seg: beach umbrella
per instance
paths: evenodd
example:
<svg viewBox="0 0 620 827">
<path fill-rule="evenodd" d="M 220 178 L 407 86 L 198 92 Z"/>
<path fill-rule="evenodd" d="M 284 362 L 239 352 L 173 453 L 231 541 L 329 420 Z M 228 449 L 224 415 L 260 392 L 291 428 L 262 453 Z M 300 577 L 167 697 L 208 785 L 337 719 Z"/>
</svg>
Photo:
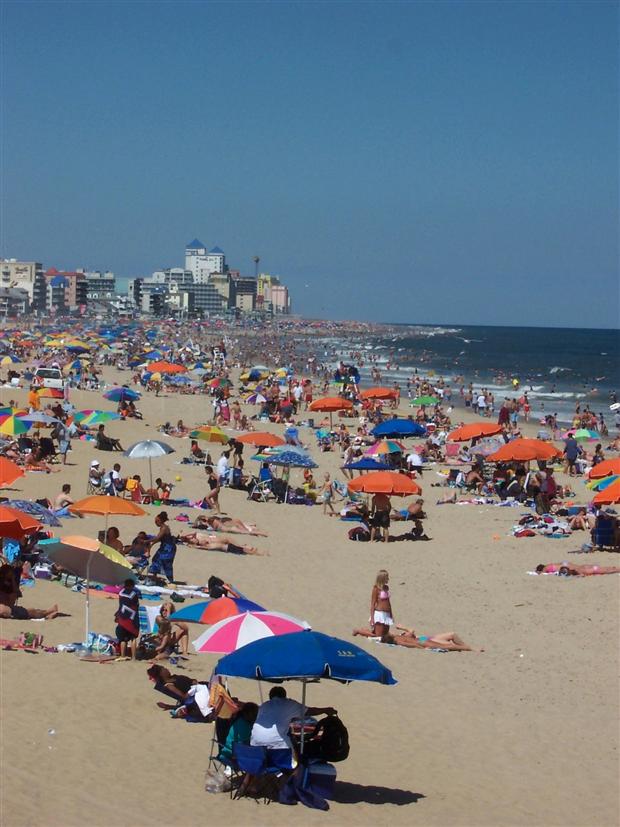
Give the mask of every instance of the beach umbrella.
<svg viewBox="0 0 620 827">
<path fill-rule="evenodd" d="M 421 493 L 422 489 L 416 482 L 406 475 L 392 471 L 376 471 L 361 476 L 347 484 L 349 489 L 354 492 L 361 492 L 371 494 L 382 493 L 392 496 L 406 496 Z"/>
<path fill-rule="evenodd" d="M 470 447 L 469 451 L 471 455 L 487 457 L 492 454 L 498 451 L 505 443 L 503 440 L 496 437 L 486 437 Z"/>
<path fill-rule="evenodd" d="M 187 369 L 184 365 L 172 363 L 165 361 L 155 361 L 147 364 L 146 368 L 148 372 L 152 373 L 169 374 L 183 373 L 187 371 Z"/>
<path fill-rule="evenodd" d="M 284 439 L 277 435 L 269 432 L 249 432 L 235 437 L 236 440 L 245 444 L 249 444 L 258 447 L 273 447 L 287 445 Z"/>
<path fill-rule="evenodd" d="M 262 638 L 222 657 L 215 666 L 214 675 L 280 682 L 286 680 L 298 680 L 302 682 L 302 706 L 306 708 L 306 687 L 308 682 L 326 679 L 347 683 L 354 681 L 369 681 L 391 686 L 397 682 L 389 669 L 361 648 L 347 641 L 309 630 Z M 303 716 L 302 714 L 301 741 L 301 751 L 303 754 L 304 736 Z"/>
<path fill-rule="evenodd" d="M 384 387 L 373 387 L 368 389 L 361 391 L 359 395 L 361 399 L 365 399 L 369 400 L 374 399 L 382 400 L 393 399 L 397 397 L 397 392 L 395 389 Z"/>
<path fill-rule="evenodd" d="M 257 640 L 268 637 L 302 631 L 310 628 L 308 623 L 286 614 L 274 612 L 247 612 L 235 616 L 223 619 L 209 628 L 192 643 L 197 653 L 214 653 L 227 654 Z"/>
<path fill-rule="evenodd" d="M 189 436 L 191 439 L 202 440 L 210 443 L 221 444 L 228 444 L 230 437 L 224 433 L 219 426 L 201 426 L 190 432 Z"/>
<path fill-rule="evenodd" d="M 89 633 L 89 598 L 90 582 L 94 581 L 108 585 L 120 585 L 133 576 L 131 565 L 121 553 L 97 540 L 82 536 L 77 535 L 40 541 L 37 546 L 48 558 L 76 576 L 86 580 L 85 625 L 85 636 L 84 643 L 87 644 Z"/>
<path fill-rule="evenodd" d="M 598 432 L 591 430 L 581 428 L 583 429 L 578 429 L 572 434 L 576 440 L 587 441 L 595 441 L 601 438 L 600 434 Z"/>
<path fill-rule="evenodd" d="M 68 506 L 69 511 L 73 513 L 105 516 L 105 530 L 107 534 L 108 520 L 110 515 L 133 516 L 142 516 L 147 513 L 143 508 L 131 500 L 113 496 L 101 495 L 90 495 Z"/>
<path fill-rule="evenodd" d="M 42 527 L 42 523 L 38 520 L 20 510 L 4 505 L 0 506 L 0 537 L 18 540 L 29 534 L 34 533 Z"/>
<path fill-rule="evenodd" d="M 349 470 L 372 471 L 390 470 L 388 465 L 372 457 L 367 456 L 342 466 L 343 469 Z"/>
<path fill-rule="evenodd" d="M 104 411 L 94 410 L 79 418 L 77 414 L 74 415 L 74 420 L 78 422 L 85 427 L 91 427 L 106 423 L 121 418 L 118 413 L 110 411 Z"/>
<path fill-rule="evenodd" d="M 449 441 L 458 442 L 467 441 L 497 434 L 502 431 L 502 426 L 495 423 L 485 422 L 473 422 L 461 426 L 449 433 L 447 439 Z"/>
<path fill-rule="evenodd" d="M 135 401 L 140 399 L 140 393 L 132 389 L 120 386 L 122 387 L 114 387 L 104 392 L 103 397 L 108 400 L 116 402 L 127 401 Z"/>
<path fill-rule="evenodd" d="M 153 485 L 152 476 L 152 458 L 157 458 L 175 452 L 174 448 L 166 443 L 158 440 L 145 440 L 135 443 L 127 448 L 124 452 L 125 456 L 131 459 L 144 459 L 148 458 L 149 464 L 150 489 Z"/>
<path fill-rule="evenodd" d="M 0 456 L 0 487 L 10 486 L 14 482 L 25 474 L 24 470 L 8 458 Z"/>
<path fill-rule="evenodd" d="M 32 427 L 32 423 L 20 418 L 16 416 L 7 416 L 0 419 L 0 433 L 13 436 L 19 435 L 27 432 Z"/>
<path fill-rule="evenodd" d="M 349 400 L 339 396 L 334 397 L 327 397 L 321 398 L 312 402 L 309 407 L 309 410 L 315 412 L 325 412 L 329 413 L 330 427 L 333 427 L 333 423 L 332 419 L 333 413 L 345 410 L 350 412 L 353 408 L 353 403 Z"/>
<path fill-rule="evenodd" d="M 39 398 L 43 398 L 64 399 L 64 390 L 57 388 L 50 388 L 44 387 L 36 390 L 37 395 Z"/>
<path fill-rule="evenodd" d="M 367 456 L 386 455 L 396 453 L 402 453 L 405 449 L 403 445 L 393 440 L 381 440 L 370 446 L 364 453 Z"/>
<path fill-rule="evenodd" d="M 440 399 L 434 396 L 428 395 L 417 397 L 411 402 L 411 406 L 429 406 L 438 404 L 440 401 Z"/>
<path fill-rule="evenodd" d="M 589 479 L 595 479 L 608 476 L 612 474 L 620 474 L 620 457 L 604 460 L 591 469 L 588 475 Z"/>
<path fill-rule="evenodd" d="M 266 397 L 260 393 L 256 392 L 247 396 L 244 400 L 246 404 L 256 405 L 265 403 L 267 401 Z"/>
<path fill-rule="evenodd" d="M 53 511 L 49 509 L 37 502 L 26 500 L 15 499 L 7 501 L 6 505 L 35 518 L 42 524 L 52 527 L 58 527 L 63 525 Z"/>
<path fill-rule="evenodd" d="M 248 612 L 264 612 L 265 608 L 245 598 L 220 597 L 218 598 L 191 604 L 182 608 L 171 615 L 171 619 L 199 623 L 207 625 L 214 624 L 221 620 Z"/>
<path fill-rule="evenodd" d="M 401 438 L 426 435 L 426 429 L 418 423 L 408 419 L 393 418 L 380 423 L 370 432 L 377 438 Z"/>
<path fill-rule="evenodd" d="M 603 478 L 592 480 L 586 483 L 586 487 L 592 490 L 599 491 L 604 490 L 619 479 L 620 479 L 620 474 L 615 474 Z"/>
<path fill-rule="evenodd" d="M 57 423 L 61 421 L 56 418 L 48 415 L 40 411 L 33 411 L 35 412 L 21 414 L 17 417 L 20 419 L 30 423 L 36 423 L 50 425 Z"/>
<path fill-rule="evenodd" d="M 0 360 L 0 364 L 3 366 L 7 366 L 16 363 L 20 361 L 16 356 L 8 355 L 4 355 Z"/>
<path fill-rule="evenodd" d="M 617 479 L 603 490 L 598 492 L 592 500 L 592 504 L 599 505 L 620 503 L 620 479 Z"/>
<path fill-rule="evenodd" d="M 504 445 L 497 451 L 487 457 L 488 461 L 493 462 L 527 461 L 536 460 L 550 460 L 555 458 L 562 453 L 551 444 L 535 439 L 520 438 L 512 441 Z"/>
<path fill-rule="evenodd" d="M 307 454 L 291 450 L 282 450 L 269 455 L 267 461 L 271 464 L 281 466 L 293 467 L 314 468 L 319 466 Z"/>
<path fill-rule="evenodd" d="M 214 388 L 219 388 L 224 389 L 233 387 L 233 384 L 231 380 L 225 377 L 216 377 L 207 383 L 209 387 Z"/>
</svg>

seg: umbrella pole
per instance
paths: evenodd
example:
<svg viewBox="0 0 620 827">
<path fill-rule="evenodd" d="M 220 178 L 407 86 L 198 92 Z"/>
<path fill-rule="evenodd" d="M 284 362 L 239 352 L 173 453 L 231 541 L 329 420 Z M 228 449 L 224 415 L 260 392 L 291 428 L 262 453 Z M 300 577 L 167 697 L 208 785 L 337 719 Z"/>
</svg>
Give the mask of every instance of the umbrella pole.
<svg viewBox="0 0 620 827">
<path fill-rule="evenodd" d="M 148 459 L 149 463 L 149 473 L 150 485 L 151 491 L 153 487 L 152 470 L 152 461 L 150 455 Z"/>
<path fill-rule="evenodd" d="M 305 735 L 305 728 L 306 706 L 306 681 L 305 678 L 302 682 L 302 706 L 303 708 L 301 722 L 300 752 L 300 755 L 303 756 L 304 749 Z"/>
<path fill-rule="evenodd" d="M 89 629 L 89 590 L 90 568 L 92 556 L 89 555 L 86 572 L 86 598 L 85 621 L 85 636 L 84 643 L 86 647 L 88 645 Z"/>
</svg>

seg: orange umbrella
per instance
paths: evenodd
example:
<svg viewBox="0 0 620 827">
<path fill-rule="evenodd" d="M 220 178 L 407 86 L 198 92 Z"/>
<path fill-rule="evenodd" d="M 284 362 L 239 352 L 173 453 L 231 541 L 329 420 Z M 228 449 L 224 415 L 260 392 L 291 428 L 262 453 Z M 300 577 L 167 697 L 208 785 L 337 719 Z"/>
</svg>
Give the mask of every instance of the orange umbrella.
<svg viewBox="0 0 620 827">
<path fill-rule="evenodd" d="M 273 447 L 286 444 L 284 439 L 270 432 L 251 432 L 235 437 L 237 441 L 259 447 Z"/>
<path fill-rule="evenodd" d="M 397 392 L 393 389 L 385 387 L 374 387 L 362 391 L 359 395 L 363 399 L 391 399 L 396 398 Z"/>
<path fill-rule="evenodd" d="M 502 426 L 494 423 L 486 422 L 474 422 L 461 426 L 450 433 L 447 438 L 450 441 L 458 442 L 463 441 L 468 441 L 472 439 L 499 434 L 502 430 Z"/>
<path fill-rule="evenodd" d="M 612 458 L 601 462 L 591 469 L 588 475 L 590 479 L 599 479 L 615 474 L 620 474 L 620 458 Z"/>
<path fill-rule="evenodd" d="M 354 492 L 375 493 L 383 493 L 388 495 L 405 496 L 422 493 L 419 485 L 408 476 L 397 472 L 387 471 L 375 471 L 363 475 L 348 483 L 349 490 Z"/>
<path fill-rule="evenodd" d="M 617 503 L 620 503 L 620 480 L 616 480 L 616 481 L 607 486 L 604 490 L 598 492 L 593 499 L 591 503 L 598 505 Z"/>
<path fill-rule="evenodd" d="M 147 364 L 146 369 L 149 372 L 153 373 L 157 372 L 163 374 L 174 374 L 187 372 L 187 368 L 180 364 L 171 363 L 166 361 L 158 361 Z"/>
<path fill-rule="evenodd" d="M 555 458 L 562 453 L 554 446 L 540 440 L 523 438 L 511 441 L 489 456 L 487 460 L 491 462 L 527 461 L 533 460 L 549 460 Z"/>
<path fill-rule="evenodd" d="M 342 397 L 325 397 L 314 401 L 310 404 L 309 409 L 314 412 L 336 412 L 342 410 L 351 410 L 353 407 L 353 403 L 349 400 L 345 399 Z"/>
<path fill-rule="evenodd" d="M 148 513 L 136 503 L 131 500 L 126 500 L 119 497 L 103 495 L 91 495 L 76 502 L 69 506 L 69 511 L 80 514 L 105 515 L 105 529 L 107 533 L 107 527 L 109 515 L 141 516 Z"/>
<path fill-rule="evenodd" d="M 36 531 L 42 527 L 41 523 L 30 515 L 15 509 L 5 506 L 0 506 L 0 537 L 19 540 L 23 537 Z"/>
<path fill-rule="evenodd" d="M 0 487 L 11 485 L 15 480 L 24 475 L 24 471 L 12 461 L 4 457 L 0 457 Z"/>
</svg>

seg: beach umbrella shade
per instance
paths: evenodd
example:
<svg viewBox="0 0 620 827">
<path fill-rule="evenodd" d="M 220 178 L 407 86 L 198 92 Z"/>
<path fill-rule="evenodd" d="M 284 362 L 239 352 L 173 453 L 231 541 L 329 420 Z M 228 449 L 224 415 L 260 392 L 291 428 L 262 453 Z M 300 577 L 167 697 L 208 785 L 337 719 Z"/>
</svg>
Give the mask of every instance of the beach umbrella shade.
<svg viewBox="0 0 620 827">
<path fill-rule="evenodd" d="M 286 445 L 286 443 L 284 439 L 277 435 L 269 432 L 251 432 L 234 437 L 235 439 L 240 442 L 258 447 L 274 447 Z"/>
<path fill-rule="evenodd" d="M 149 464 L 149 468 L 150 488 L 153 484 L 152 477 L 152 459 L 167 455 L 174 452 L 174 448 L 166 443 L 158 440 L 143 440 L 128 447 L 124 452 L 124 456 L 133 459 L 144 459 L 148 458 Z"/>
<path fill-rule="evenodd" d="M 381 493 L 391 496 L 407 496 L 421 493 L 422 489 L 416 482 L 406 475 L 392 471 L 376 471 L 363 475 L 348 483 L 348 487 L 350 491 L 370 494 Z"/>
<path fill-rule="evenodd" d="M 593 498 L 592 503 L 596 505 L 611 504 L 615 504 L 620 503 L 620 480 L 617 480 L 603 490 L 598 492 Z"/>
<path fill-rule="evenodd" d="M 403 445 L 393 440 L 381 440 L 372 445 L 365 451 L 365 455 L 368 456 L 384 455 L 396 453 L 402 453 L 405 449 Z"/>
<path fill-rule="evenodd" d="M 89 590 L 91 581 L 98 582 L 107 585 L 120 585 L 133 576 L 131 565 L 120 552 L 96 540 L 82 536 L 77 535 L 40 541 L 38 547 L 46 557 L 76 576 L 86 580 L 85 627 L 85 636 L 84 643 L 88 643 L 89 629 Z"/>
<path fill-rule="evenodd" d="M 413 406 L 426 406 L 435 405 L 439 403 L 440 399 L 434 396 L 428 395 L 417 397 L 410 403 Z"/>
<path fill-rule="evenodd" d="M 408 419 L 394 418 L 380 423 L 371 432 L 374 437 L 379 438 L 402 438 L 426 435 L 426 429 L 418 423 Z"/>
<path fill-rule="evenodd" d="M 485 422 L 473 422 L 461 426 L 449 433 L 447 439 L 448 441 L 459 442 L 467 441 L 497 434 L 502 431 L 502 426 L 495 423 Z"/>
<path fill-rule="evenodd" d="M 347 641 L 309 630 L 298 632 L 263 638 L 247 645 L 221 658 L 216 665 L 214 674 L 229 677 L 241 677 L 256 680 L 279 682 L 286 680 L 298 680 L 302 682 L 302 706 L 306 708 L 306 688 L 308 681 L 327 679 L 348 683 L 354 681 L 369 681 L 391 686 L 397 682 L 388 668 L 377 659 L 359 647 Z M 301 752 L 303 753 L 304 738 L 303 715 L 302 716 Z"/>
<path fill-rule="evenodd" d="M 605 477 L 614 474 L 620 474 L 620 457 L 604 460 L 591 469 L 588 475 L 589 479 L 595 479 Z"/>
<path fill-rule="evenodd" d="M 2 434 L 14 436 L 25 433 L 32 427 L 32 423 L 13 415 L 11 416 L 2 417 L 0 421 L 0 433 Z"/>
<path fill-rule="evenodd" d="M 19 478 L 23 476 L 25 472 L 16 463 L 5 457 L 0 457 L 0 488 L 2 487 L 9 486 Z"/>
<path fill-rule="evenodd" d="M 522 438 L 524 439 L 516 439 L 504 445 L 497 451 L 487 457 L 488 461 L 493 462 L 527 461 L 538 460 L 550 460 L 555 458 L 561 454 L 559 450 L 549 443 L 540 440 Z"/>
<path fill-rule="evenodd" d="M 69 511 L 73 513 L 105 516 L 105 530 L 107 533 L 108 521 L 110 515 L 128 516 L 142 516 L 147 513 L 141 506 L 131 500 L 113 496 L 101 495 L 91 495 L 76 502 L 68 506 Z"/>
<path fill-rule="evenodd" d="M 184 607 L 171 615 L 171 619 L 199 623 L 207 625 L 214 624 L 224 619 L 248 612 L 265 612 L 265 608 L 245 598 L 220 597 L 216 599 L 194 603 Z"/>
<path fill-rule="evenodd" d="M 223 432 L 222 429 L 217 426 L 202 426 L 190 432 L 189 436 L 191 439 L 202 440 L 210 443 L 221 444 L 225 444 L 229 442 L 230 437 Z"/>
<path fill-rule="evenodd" d="M 42 523 L 37 519 L 25 513 L 21 510 L 3 505 L 0 508 L 0 537 L 18 540 L 29 534 L 33 533 L 42 527 Z"/>
<path fill-rule="evenodd" d="M 397 397 L 397 392 L 393 389 L 385 387 L 373 387 L 368 389 L 361 391 L 359 395 L 361 399 L 368 399 L 366 400 L 376 399 L 380 400 L 393 399 Z"/>
<path fill-rule="evenodd" d="M 193 643 L 194 648 L 197 653 L 214 653 L 227 654 L 259 639 L 302 631 L 310 628 L 308 623 L 286 614 L 274 612 L 245 612 L 245 613 L 221 620 L 203 633 Z"/>
<path fill-rule="evenodd" d="M 127 401 L 137 401 L 140 397 L 140 393 L 132 389 L 120 386 L 112 388 L 104 392 L 103 397 L 108 400 L 116 402 Z"/>
<path fill-rule="evenodd" d="M 172 363 L 165 361 L 155 361 L 147 364 L 146 369 L 152 373 L 169 374 L 183 373 L 187 371 L 187 369 L 184 365 Z"/>
<path fill-rule="evenodd" d="M 33 501 L 16 499 L 7 501 L 6 505 L 30 516 L 38 520 L 41 524 L 53 527 L 58 527 L 63 525 L 53 511 L 38 503 Z"/>
</svg>

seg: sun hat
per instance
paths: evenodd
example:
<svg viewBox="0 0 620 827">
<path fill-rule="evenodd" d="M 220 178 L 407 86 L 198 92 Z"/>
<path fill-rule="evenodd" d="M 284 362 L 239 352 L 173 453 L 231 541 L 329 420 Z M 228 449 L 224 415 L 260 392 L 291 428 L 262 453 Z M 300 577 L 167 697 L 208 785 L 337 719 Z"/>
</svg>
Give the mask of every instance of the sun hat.
<svg viewBox="0 0 620 827">
<path fill-rule="evenodd" d="M 90 466 L 91 468 L 94 467 L 98 466 L 100 464 L 98 460 L 95 459 L 91 461 Z"/>
</svg>

